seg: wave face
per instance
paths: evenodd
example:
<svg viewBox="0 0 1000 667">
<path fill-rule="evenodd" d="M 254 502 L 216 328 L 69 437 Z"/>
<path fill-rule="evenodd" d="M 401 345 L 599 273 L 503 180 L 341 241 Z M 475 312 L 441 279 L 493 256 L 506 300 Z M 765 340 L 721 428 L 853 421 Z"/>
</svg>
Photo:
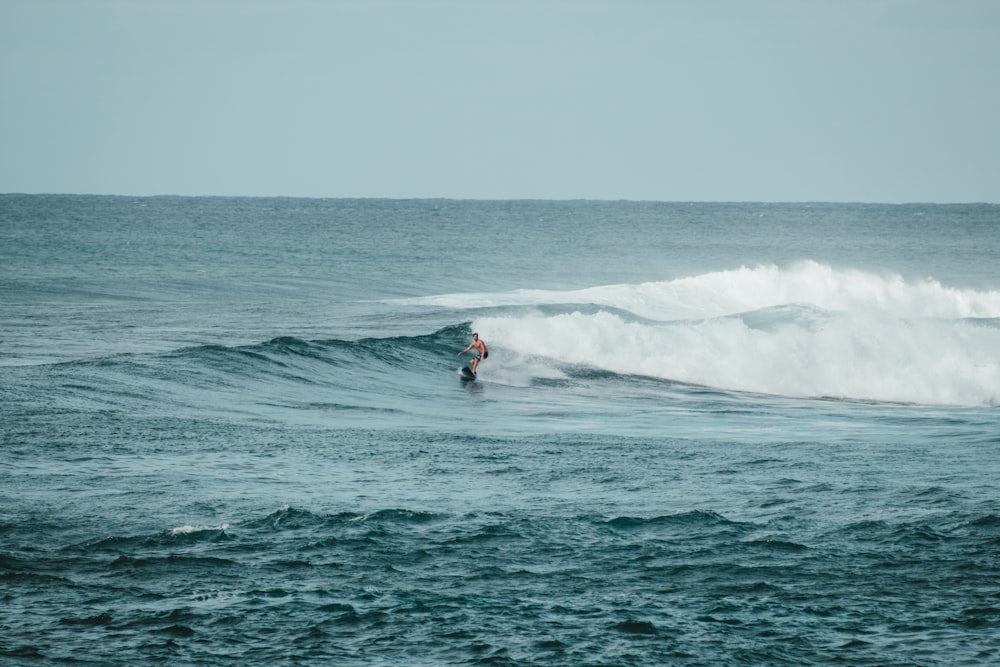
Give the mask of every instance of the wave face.
<svg viewBox="0 0 1000 667">
<path fill-rule="evenodd" d="M 476 317 L 472 326 L 514 360 L 515 373 L 540 365 L 558 370 L 572 365 L 627 375 L 638 375 L 722 389 L 797 397 L 827 397 L 853 400 L 956 405 L 998 405 L 1000 396 L 1000 292 L 948 288 L 930 276 L 916 283 L 894 275 L 840 269 L 810 261 L 783 268 L 773 265 L 707 273 L 669 281 L 601 286 L 573 291 L 521 290 L 505 293 L 441 295 L 407 302 L 453 308 L 472 303 L 500 310 L 503 314 Z"/>
</svg>

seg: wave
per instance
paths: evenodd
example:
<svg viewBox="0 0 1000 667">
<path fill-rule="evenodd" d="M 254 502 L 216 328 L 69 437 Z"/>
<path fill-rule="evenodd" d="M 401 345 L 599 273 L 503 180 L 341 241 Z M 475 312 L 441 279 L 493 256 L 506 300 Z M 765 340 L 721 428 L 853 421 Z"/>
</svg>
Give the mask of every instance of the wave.
<svg viewBox="0 0 1000 667">
<path fill-rule="evenodd" d="M 669 391 L 701 388 L 762 395 L 935 405 L 1000 406 L 1000 292 L 949 288 L 929 278 L 915 280 L 803 262 L 788 268 L 764 265 L 653 283 L 608 285 L 570 291 L 520 290 L 504 293 L 438 295 L 397 301 L 408 308 L 399 318 L 413 316 L 412 306 L 429 307 L 437 328 L 429 333 L 379 338 L 308 340 L 287 336 L 245 346 L 202 345 L 165 353 L 129 354 L 53 365 L 64 401 L 58 405 L 39 401 L 37 409 L 147 409 L 161 414 L 188 407 L 267 417 L 289 409 L 310 422 L 336 416 L 355 419 L 427 409 L 441 401 L 436 378 L 460 365 L 455 353 L 467 344 L 471 330 L 479 331 L 492 352 L 479 380 L 519 387 L 592 385 L 641 378 L 669 384 Z M 53 377 L 27 368 L 15 372 L 48 393 Z M 17 403 L 31 412 L 29 399 Z"/>
<path fill-rule="evenodd" d="M 728 390 L 785 396 L 926 404 L 989 406 L 1000 405 L 1000 292 L 947 288 L 931 277 L 917 281 L 855 270 L 840 270 L 814 262 L 802 262 L 786 269 L 770 266 L 723 271 L 664 282 L 605 286 L 572 291 L 520 290 L 504 294 L 443 295 L 408 301 L 437 307 L 476 304 L 494 309 L 471 322 L 508 368 L 498 372 L 512 378 L 532 367 L 564 374 L 575 368 L 597 369 L 621 375 L 642 376 Z M 560 313 L 543 310 L 560 303 Z"/>
<path fill-rule="evenodd" d="M 10 369 L 20 380 L 8 406 L 21 415 L 48 415 L 56 411 L 81 412 L 118 411 L 170 419 L 192 415 L 225 417 L 242 416 L 257 420 L 285 420 L 291 412 L 309 423 L 326 423 L 331 416 L 363 422 L 374 416 L 400 414 L 404 397 L 416 396 L 426 391 L 429 374 L 447 378 L 446 369 L 455 370 L 460 366 L 456 354 L 468 336 L 467 321 L 423 335 L 380 338 L 309 340 L 286 336 L 255 344 L 235 346 L 213 344 L 188 347 L 164 353 L 119 354 L 108 357 Z M 419 401 L 428 404 L 434 398 L 421 396 Z"/>
<path fill-rule="evenodd" d="M 187 384 L 244 386 L 247 379 L 288 382 L 300 385 L 348 384 L 361 378 L 390 371 L 420 373 L 446 359 L 454 360 L 456 351 L 467 335 L 468 325 L 464 323 L 445 327 L 426 335 L 379 338 L 308 340 L 287 336 L 252 345 L 230 347 L 219 345 L 195 346 L 160 355 L 146 355 L 150 362 L 168 366 L 171 373 L 183 367 Z M 97 362 L 88 362 L 75 362 L 92 365 Z M 312 405 L 324 405 L 314 400 Z"/>
</svg>

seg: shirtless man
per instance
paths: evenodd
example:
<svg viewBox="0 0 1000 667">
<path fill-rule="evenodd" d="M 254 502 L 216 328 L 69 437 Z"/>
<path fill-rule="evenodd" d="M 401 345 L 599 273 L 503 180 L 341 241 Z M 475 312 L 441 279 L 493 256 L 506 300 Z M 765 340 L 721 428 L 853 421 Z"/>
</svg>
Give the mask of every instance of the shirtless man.
<svg viewBox="0 0 1000 667">
<path fill-rule="evenodd" d="M 484 342 L 479 339 L 479 333 L 472 333 L 472 341 L 468 347 L 458 353 L 459 356 L 475 348 L 476 352 L 476 356 L 470 361 L 470 368 L 474 376 L 477 374 L 477 367 L 479 362 L 488 358 L 488 351 Z"/>
</svg>

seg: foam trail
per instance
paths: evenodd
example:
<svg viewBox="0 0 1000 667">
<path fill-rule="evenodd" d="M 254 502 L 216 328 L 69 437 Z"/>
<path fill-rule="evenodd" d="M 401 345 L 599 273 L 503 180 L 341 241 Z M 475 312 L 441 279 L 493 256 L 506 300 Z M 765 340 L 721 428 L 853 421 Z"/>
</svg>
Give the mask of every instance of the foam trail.
<svg viewBox="0 0 1000 667">
<path fill-rule="evenodd" d="M 837 316 L 818 327 L 789 322 L 770 330 L 753 328 L 737 317 L 654 325 L 625 321 L 619 315 L 571 313 L 552 317 L 482 318 L 474 324 L 507 353 L 518 357 L 551 359 L 559 363 L 597 368 L 617 373 L 643 375 L 727 389 L 800 397 L 828 397 L 928 404 L 997 405 L 1000 401 L 1000 330 L 964 322 L 930 321 L 911 323 L 879 316 Z"/>
<path fill-rule="evenodd" d="M 1000 293 L 949 289 L 932 280 L 914 282 L 857 271 L 839 271 L 807 261 L 785 271 L 772 266 L 713 273 L 665 283 L 614 286 L 567 293 L 535 292 L 536 303 L 598 302 L 619 312 L 514 315 L 479 318 L 473 326 L 510 358 L 546 359 L 559 364 L 586 366 L 623 374 L 637 374 L 733 390 L 803 397 L 824 397 L 929 404 L 1000 405 L 1000 329 L 991 318 L 1000 317 Z M 684 311 L 702 313 L 700 319 L 672 319 Z M 644 319 L 632 319 L 617 313 L 628 310 Z M 525 300 L 523 291 L 514 300 Z"/>
</svg>

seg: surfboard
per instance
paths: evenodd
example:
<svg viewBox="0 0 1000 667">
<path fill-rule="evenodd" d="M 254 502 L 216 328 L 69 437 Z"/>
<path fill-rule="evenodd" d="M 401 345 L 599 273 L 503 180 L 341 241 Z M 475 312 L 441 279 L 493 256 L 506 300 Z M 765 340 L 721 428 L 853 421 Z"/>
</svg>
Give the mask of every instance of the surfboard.
<svg viewBox="0 0 1000 667">
<path fill-rule="evenodd" d="M 465 366 L 460 370 L 460 374 L 463 380 L 472 380 L 476 379 L 476 375 L 474 374 L 469 366 Z"/>
</svg>

